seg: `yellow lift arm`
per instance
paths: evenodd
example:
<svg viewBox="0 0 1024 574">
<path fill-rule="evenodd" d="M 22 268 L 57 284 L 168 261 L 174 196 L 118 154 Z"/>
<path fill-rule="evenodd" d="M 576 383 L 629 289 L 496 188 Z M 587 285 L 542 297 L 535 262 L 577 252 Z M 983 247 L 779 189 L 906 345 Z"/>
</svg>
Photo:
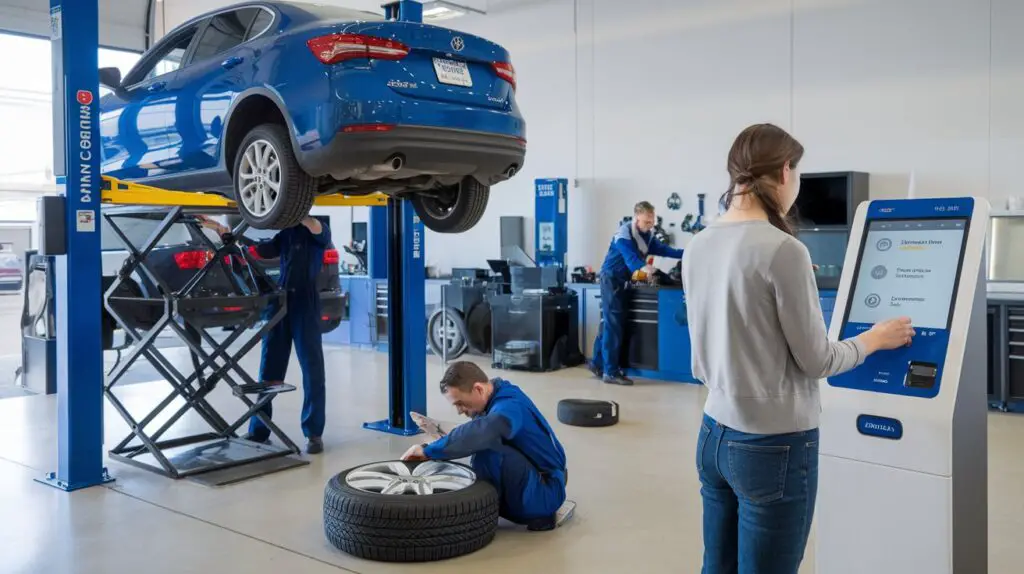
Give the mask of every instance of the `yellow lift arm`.
<svg viewBox="0 0 1024 574">
<path fill-rule="evenodd" d="M 210 193 L 174 191 L 136 183 L 127 182 L 113 177 L 103 176 L 101 202 L 105 204 L 200 207 L 237 209 L 236 202 L 220 195 Z M 315 201 L 315 206 L 385 206 L 387 202 L 387 195 L 379 193 L 362 196 L 349 196 L 334 194 L 318 196 Z"/>
</svg>

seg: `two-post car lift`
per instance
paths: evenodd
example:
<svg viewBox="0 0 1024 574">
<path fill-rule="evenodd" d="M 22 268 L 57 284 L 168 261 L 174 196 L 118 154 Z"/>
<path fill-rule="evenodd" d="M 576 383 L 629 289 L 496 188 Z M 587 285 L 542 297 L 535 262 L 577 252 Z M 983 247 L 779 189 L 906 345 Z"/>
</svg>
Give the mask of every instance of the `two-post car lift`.
<svg viewBox="0 0 1024 574">
<path fill-rule="evenodd" d="M 58 451 L 57 469 L 42 481 L 67 492 L 112 481 L 104 465 L 103 402 L 107 385 L 103 371 L 101 313 L 101 250 L 99 224 L 103 205 L 165 206 L 168 220 L 189 212 L 228 213 L 235 203 L 218 195 L 171 191 L 100 177 L 98 104 L 98 4 L 96 0 L 51 0 L 51 38 L 54 44 L 55 88 L 54 106 L 55 132 L 55 171 L 65 182 L 59 193 L 63 200 L 65 246 L 56 258 Z M 366 205 L 386 211 L 388 224 L 389 360 L 390 407 L 386 420 L 365 423 L 365 428 L 404 435 L 418 433 L 409 411 L 426 412 L 426 365 L 424 317 L 424 228 L 409 203 L 384 196 L 350 197 L 331 195 L 318 198 L 318 206 Z M 218 353 L 223 359 L 212 380 L 223 379 L 236 357 L 228 356 L 225 345 L 215 346 L 212 353 L 202 353 L 201 334 L 181 328 L 190 347 L 198 372 L 191 377 L 172 377 L 173 397 L 180 397 L 213 426 L 216 436 L 231 436 L 244 418 L 229 425 L 204 401 L 210 385 L 203 386 L 200 366 L 212 367 Z M 146 451 L 158 459 L 159 445 L 148 435 L 143 440 L 129 416 L 132 434 L 110 453 L 129 462 L 128 454 Z M 417 19 L 423 8 L 413 1 L 386 7 L 390 18 Z M 129 438 L 142 439 L 143 449 L 125 450 Z M 137 249 L 128 264 L 143 265 Z M 236 390 L 254 412 L 258 405 Z M 295 445 L 285 440 L 288 452 Z"/>
</svg>

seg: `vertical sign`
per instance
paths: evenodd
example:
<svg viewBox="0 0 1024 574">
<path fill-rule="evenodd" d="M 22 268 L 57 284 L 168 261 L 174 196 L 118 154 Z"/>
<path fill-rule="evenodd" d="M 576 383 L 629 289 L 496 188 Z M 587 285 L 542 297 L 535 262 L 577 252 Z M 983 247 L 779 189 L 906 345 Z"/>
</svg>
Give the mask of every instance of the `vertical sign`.
<svg viewBox="0 0 1024 574">
<path fill-rule="evenodd" d="M 59 192 L 65 197 L 67 255 L 56 257 L 58 450 L 57 471 L 48 476 L 46 482 L 65 490 L 75 490 L 109 481 L 103 463 L 103 409 L 104 405 L 101 334 L 101 260 L 98 224 L 101 188 L 98 101 L 98 0 L 50 0 L 51 38 L 53 43 L 54 97 L 54 172 L 65 177 Z"/>
</svg>

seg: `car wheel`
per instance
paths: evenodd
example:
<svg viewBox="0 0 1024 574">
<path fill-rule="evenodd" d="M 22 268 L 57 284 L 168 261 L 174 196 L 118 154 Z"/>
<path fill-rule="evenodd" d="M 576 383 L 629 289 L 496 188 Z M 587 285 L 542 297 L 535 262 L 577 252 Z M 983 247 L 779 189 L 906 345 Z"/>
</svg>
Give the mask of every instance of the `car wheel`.
<svg viewBox="0 0 1024 574">
<path fill-rule="evenodd" d="M 487 301 L 482 301 L 471 308 L 466 321 L 468 339 L 469 347 L 473 352 L 484 355 L 489 355 L 491 352 L 492 333 L 491 328 L 491 319 L 492 315 L 490 305 Z"/>
<path fill-rule="evenodd" d="M 393 461 L 373 463 L 347 470 L 331 478 L 326 486 L 323 510 L 325 535 L 332 545 L 342 551 L 364 559 L 391 562 L 418 562 L 448 559 L 478 551 L 492 541 L 498 525 L 499 497 L 493 485 L 479 479 L 470 468 L 457 463 L 440 461 L 412 462 Z"/>
<path fill-rule="evenodd" d="M 603 427 L 615 425 L 619 420 L 619 404 L 613 401 L 580 399 L 565 399 L 560 401 L 557 406 L 557 417 L 560 422 L 567 425 L 582 427 Z"/>
<path fill-rule="evenodd" d="M 234 195 L 240 214 L 249 225 L 258 229 L 283 229 L 297 225 L 309 213 L 315 198 L 315 179 L 302 170 L 296 159 L 285 127 L 278 124 L 263 124 L 251 130 L 243 140 L 235 159 L 234 172 Z"/>
<path fill-rule="evenodd" d="M 460 233 L 472 228 L 478 223 L 485 211 L 489 196 L 489 187 L 482 184 L 473 177 L 467 177 L 459 184 L 416 194 L 411 198 L 416 212 L 427 228 L 440 233 Z"/>
<path fill-rule="evenodd" d="M 428 343 L 431 349 L 437 356 L 452 359 L 458 358 L 465 352 L 468 346 L 465 323 L 459 311 L 449 307 L 447 311 L 447 318 L 443 308 L 439 308 L 433 312 L 428 321 Z M 446 355 L 442 353 L 446 349 Z"/>
</svg>

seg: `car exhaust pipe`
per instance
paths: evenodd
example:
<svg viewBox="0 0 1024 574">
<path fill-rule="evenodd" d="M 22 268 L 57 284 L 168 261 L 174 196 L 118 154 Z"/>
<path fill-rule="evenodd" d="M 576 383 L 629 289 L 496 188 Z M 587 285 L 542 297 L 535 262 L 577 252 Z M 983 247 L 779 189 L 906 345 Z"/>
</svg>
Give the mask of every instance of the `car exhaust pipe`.
<svg viewBox="0 0 1024 574">
<path fill-rule="evenodd" d="M 512 178 L 517 172 L 517 166 L 513 165 L 509 167 L 508 167 L 504 175 L 508 178 Z"/>
<path fill-rule="evenodd" d="M 400 155 L 396 154 L 389 159 L 386 163 L 391 170 L 396 172 L 401 170 L 404 165 L 404 158 Z"/>
</svg>

